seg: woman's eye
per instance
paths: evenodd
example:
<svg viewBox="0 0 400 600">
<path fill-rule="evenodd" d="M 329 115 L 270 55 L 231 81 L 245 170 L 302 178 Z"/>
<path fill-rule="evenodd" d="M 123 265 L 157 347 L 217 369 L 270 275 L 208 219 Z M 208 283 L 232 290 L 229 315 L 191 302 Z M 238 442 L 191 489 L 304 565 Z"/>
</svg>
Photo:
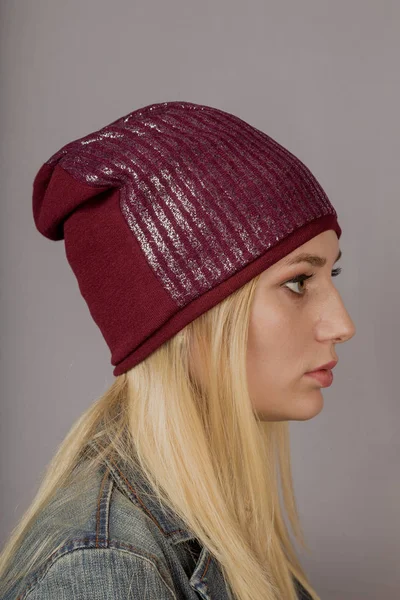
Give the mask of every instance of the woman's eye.
<svg viewBox="0 0 400 600">
<path fill-rule="evenodd" d="M 300 274 L 282 285 L 286 288 L 289 284 L 293 284 L 295 286 L 301 286 L 308 279 L 314 277 L 315 273 L 311 274 L 313 275 Z M 306 291 L 306 287 L 300 287 L 300 291 L 296 291 L 288 287 L 290 291 L 299 296 L 304 296 Z M 334 277 L 340 274 L 342 269 L 341 268 L 337 268 L 332 270 L 331 274 L 333 278 Z"/>
</svg>

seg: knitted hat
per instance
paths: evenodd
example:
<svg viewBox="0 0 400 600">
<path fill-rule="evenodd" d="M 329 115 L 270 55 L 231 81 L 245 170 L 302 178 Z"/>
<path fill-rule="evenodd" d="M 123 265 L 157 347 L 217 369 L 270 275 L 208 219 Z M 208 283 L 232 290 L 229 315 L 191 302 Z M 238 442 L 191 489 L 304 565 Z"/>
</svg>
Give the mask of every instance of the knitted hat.
<svg viewBox="0 0 400 600">
<path fill-rule="evenodd" d="M 320 184 L 302 162 L 268 135 L 228 112 L 207 106 L 181 101 L 171 101 L 149 105 L 134 111 L 93 132 L 65 145 L 41 166 L 33 182 L 33 216 L 38 231 L 51 240 L 64 240 L 67 259 L 77 279 L 80 291 L 111 352 L 111 361 L 115 377 L 132 368 L 192 321 L 276 262 L 321 232 L 330 229 L 341 235 L 336 212 Z"/>
</svg>

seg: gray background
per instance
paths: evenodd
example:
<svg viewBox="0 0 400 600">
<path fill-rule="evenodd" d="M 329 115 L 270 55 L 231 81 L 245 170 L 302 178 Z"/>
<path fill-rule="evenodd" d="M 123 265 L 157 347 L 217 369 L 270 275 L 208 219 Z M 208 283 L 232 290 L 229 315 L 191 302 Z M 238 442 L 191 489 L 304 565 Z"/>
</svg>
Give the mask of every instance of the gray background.
<svg viewBox="0 0 400 600">
<path fill-rule="evenodd" d="M 66 143 L 93 131 L 142 105 L 169 100 L 185 100 L 215 106 L 235 114 L 271 135 L 305 162 L 320 181 L 337 210 L 342 230 L 343 272 L 335 282 L 354 321 L 357 335 L 348 343 L 336 346 L 339 359 L 333 387 L 324 389 L 324 411 L 308 422 L 291 422 L 295 485 L 304 530 L 313 554 L 299 553 L 305 568 L 323 600 L 399 599 L 400 595 L 399 446 L 398 370 L 399 310 L 399 232 L 400 84 L 399 77 L 400 3 L 386 0 L 308 0 L 285 2 L 222 0 L 114 1 L 2 0 L 1 7 L 1 295 L 1 411 L 0 428 L 1 508 L 1 546 L 33 498 L 45 466 L 76 419 L 113 381 L 109 351 L 90 315 L 65 257 L 64 244 L 47 240 L 36 231 L 31 212 L 32 180 L 43 162 Z"/>
</svg>

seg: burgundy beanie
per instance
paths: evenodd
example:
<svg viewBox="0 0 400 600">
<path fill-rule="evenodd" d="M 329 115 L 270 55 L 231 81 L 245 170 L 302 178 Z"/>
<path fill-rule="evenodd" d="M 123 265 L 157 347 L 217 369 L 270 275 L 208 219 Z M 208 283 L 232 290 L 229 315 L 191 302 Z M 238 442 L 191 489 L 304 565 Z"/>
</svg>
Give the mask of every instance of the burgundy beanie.
<svg viewBox="0 0 400 600">
<path fill-rule="evenodd" d="M 54 241 L 64 239 L 67 259 L 77 279 L 80 291 L 110 350 L 114 376 L 120 375 L 139 363 L 188 324 L 273 264 L 321 232 L 332 229 L 341 237 L 337 214 L 321 186 L 306 166 L 290 152 L 266 134 L 237 117 L 220 109 L 183 101 L 171 101 L 149 105 L 138 109 L 87 135 L 65 145 L 41 166 L 33 182 L 33 213 L 35 224 L 40 233 Z"/>
</svg>

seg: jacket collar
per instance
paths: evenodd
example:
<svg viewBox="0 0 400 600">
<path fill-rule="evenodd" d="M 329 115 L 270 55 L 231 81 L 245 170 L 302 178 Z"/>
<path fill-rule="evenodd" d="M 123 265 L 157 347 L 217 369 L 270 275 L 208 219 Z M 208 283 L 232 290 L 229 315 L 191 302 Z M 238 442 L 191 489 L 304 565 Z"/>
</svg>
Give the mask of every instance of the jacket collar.
<svg viewBox="0 0 400 600">
<path fill-rule="evenodd" d="M 174 544 L 187 541 L 195 538 L 195 535 L 187 529 L 181 519 L 165 505 L 161 506 L 155 498 L 152 490 L 139 467 L 132 462 L 127 462 L 120 457 L 116 460 L 112 460 L 106 457 L 103 461 L 108 468 L 118 488 L 136 505 L 148 515 L 171 541 Z M 88 443 L 98 451 L 101 447 L 93 440 Z"/>
<path fill-rule="evenodd" d="M 118 488 L 126 496 L 137 506 L 143 510 L 155 523 L 161 531 L 174 545 L 183 542 L 196 539 L 195 535 L 189 530 L 178 516 L 168 507 L 159 504 L 157 500 L 153 497 L 151 488 L 145 479 L 140 469 L 132 463 L 124 461 L 118 456 L 118 460 L 114 461 L 106 458 L 104 462 L 108 468 Z M 230 600 L 231 597 L 218 563 L 205 546 L 203 546 L 195 567 L 189 582 L 190 586 L 205 600 Z M 97 450 L 100 448 L 94 439 L 88 444 Z"/>
</svg>

